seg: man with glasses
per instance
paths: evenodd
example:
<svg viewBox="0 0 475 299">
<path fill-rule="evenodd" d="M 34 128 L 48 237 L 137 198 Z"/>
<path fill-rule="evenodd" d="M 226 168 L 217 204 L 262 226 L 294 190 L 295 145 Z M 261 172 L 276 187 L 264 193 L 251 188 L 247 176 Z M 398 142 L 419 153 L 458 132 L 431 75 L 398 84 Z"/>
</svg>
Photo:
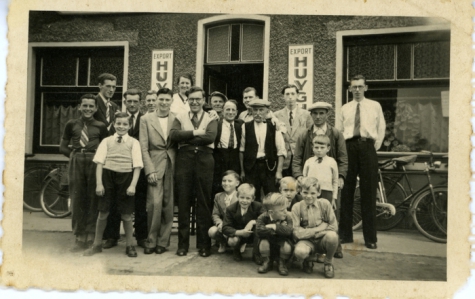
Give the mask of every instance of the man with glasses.
<svg viewBox="0 0 475 299">
<path fill-rule="evenodd" d="M 380 148 L 384 138 L 386 125 L 381 106 L 378 102 L 365 98 L 364 93 L 368 90 L 365 77 L 360 74 L 351 78 L 350 83 L 349 90 L 353 95 L 353 101 L 349 102 L 342 106 L 340 127 L 346 142 L 346 146 L 348 154 L 348 170 L 345 185 L 342 191 L 341 208 L 341 213 L 339 227 L 339 232 L 342 243 L 353 243 L 353 234 L 352 230 L 354 194 L 356 186 L 357 176 L 359 176 L 361 199 L 361 210 L 363 225 L 363 231 L 365 246 L 370 249 L 377 249 L 377 240 L 375 223 L 376 213 L 376 193 L 378 182 L 378 160 L 376 150 Z"/>
<path fill-rule="evenodd" d="M 330 151 L 326 154 L 337 162 L 339 177 L 339 189 L 343 188 L 344 184 L 344 180 L 346 176 L 348 168 L 348 160 L 345 142 L 345 140 L 341 132 L 327 122 L 330 110 L 332 109 L 332 105 L 322 101 L 318 101 L 309 106 L 308 110 L 313 120 L 313 125 L 307 129 L 303 128 L 299 129 L 295 134 L 296 142 L 294 155 L 292 163 L 292 170 L 294 178 L 300 178 L 303 174 L 303 168 L 305 161 L 314 155 L 313 150 L 313 139 L 318 135 L 327 135 L 330 141 Z M 335 258 L 342 258 L 343 256 L 341 245 L 340 243 L 334 255 Z M 335 213 L 338 220 L 339 214 L 339 204 L 337 200 L 337 210 Z M 323 263 L 323 259 L 317 261 Z"/>
<path fill-rule="evenodd" d="M 214 160 L 213 155 L 214 143 L 217 133 L 217 120 L 211 117 L 208 112 L 202 111 L 205 103 L 205 91 L 199 87 L 192 87 L 187 91 L 188 103 L 190 108 L 189 112 L 178 114 L 172 125 L 170 136 L 171 140 L 178 143 L 178 150 L 175 167 L 175 176 L 178 205 L 178 220 L 179 224 L 178 231 L 178 249 L 176 253 L 179 257 L 187 255 L 189 249 L 190 229 L 190 208 L 196 204 L 197 244 L 200 256 L 207 257 L 211 254 L 211 240 L 208 234 L 209 228 L 213 225 L 211 215 L 213 204 L 211 196 L 214 168 Z"/>
</svg>

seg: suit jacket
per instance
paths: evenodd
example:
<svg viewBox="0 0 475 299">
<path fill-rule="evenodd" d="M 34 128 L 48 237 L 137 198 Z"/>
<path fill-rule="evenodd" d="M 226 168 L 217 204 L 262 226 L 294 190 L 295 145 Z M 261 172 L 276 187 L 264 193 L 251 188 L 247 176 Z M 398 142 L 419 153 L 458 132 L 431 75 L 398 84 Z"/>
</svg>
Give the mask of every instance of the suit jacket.
<svg viewBox="0 0 475 299">
<path fill-rule="evenodd" d="M 297 139 L 296 133 L 299 129 L 303 128 L 307 128 L 313 125 L 313 120 L 309 112 L 298 107 L 297 106 L 295 113 L 293 116 L 293 125 L 291 128 L 289 121 L 288 110 L 285 108 L 275 112 L 274 114 L 277 119 L 281 122 L 285 124 L 286 131 L 283 135 L 285 141 L 287 152 L 287 156 L 284 161 L 283 169 L 289 168 L 291 159 L 295 151 L 295 147 Z"/>
<path fill-rule="evenodd" d="M 110 132 L 110 128 L 114 128 L 113 127 L 112 125 L 109 129 L 109 125 L 114 123 L 115 118 L 115 114 L 119 109 L 118 105 L 111 101 L 110 102 L 111 105 L 109 110 L 110 114 L 110 122 L 107 122 L 106 115 L 107 108 L 100 94 L 97 94 L 97 100 L 98 108 L 94 116 L 95 119 L 104 123 Z"/>
<path fill-rule="evenodd" d="M 297 178 L 303 174 L 303 167 L 306 160 L 311 157 L 314 156 L 312 146 L 312 141 L 315 136 L 313 132 L 314 128 L 313 125 L 307 129 L 300 129 L 297 133 L 297 140 L 294 157 L 292 163 L 292 175 Z M 348 170 L 348 159 L 345 140 L 341 132 L 327 123 L 327 130 L 326 134 L 330 140 L 330 150 L 327 155 L 335 159 L 337 163 L 339 176 L 345 178 Z"/>
<path fill-rule="evenodd" d="M 242 125 L 244 122 L 243 120 L 239 119 L 235 119 L 234 124 L 234 128 L 236 136 L 237 147 L 238 151 L 241 143 L 242 129 Z M 217 135 L 215 141 L 215 149 L 216 149 L 220 141 L 222 130 L 223 122 L 224 120 L 222 119 L 218 121 Z"/>
<path fill-rule="evenodd" d="M 177 144 L 170 139 L 170 130 L 175 120 L 175 116 L 171 111 L 168 118 L 168 138 L 164 139 L 164 134 L 156 113 L 151 113 L 141 116 L 140 121 L 140 142 L 144 166 L 145 176 L 155 172 L 159 178 L 163 177 L 168 166 L 174 171 L 175 160 L 177 148 Z M 171 165 L 166 165 L 168 160 L 171 162 Z"/>
<path fill-rule="evenodd" d="M 225 217 L 226 207 L 225 201 L 226 193 L 222 192 L 215 195 L 212 217 L 214 224 L 217 225 L 223 221 Z M 236 202 L 237 202 L 237 192 L 234 192 L 234 196 L 231 198 L 230 205 L 231 205 Z"/>
<path fill-rule="evenodd" d="M 261 203 L 253 201 L 249 207 L 245 215 L 241 215 L 241 207 L 239 202 L 232 204 L 226 208 L 226 213 L 223 225 L 222 231 L 226 236 L 230 237 L 234 237 L 237 230 L 241 230 L 252 220 L 256 220 L 260 214 L 264 213 L 265 211 Z"/>
<path fill-rule="evenodd" d="M 140 120 L 143 115 L 145 115 L 140 112 L 137 113 L 137 118 L 135 122 L 135 126 L 133 129 L 131 128 L 128 133 L 128 135 L 138 140 L 139 140 L 140 124 Z M 110 135 L 113 135 L 116 131 L 114 126 L 112 125 L 109 131 L 110 131 Z"/>
</svg>

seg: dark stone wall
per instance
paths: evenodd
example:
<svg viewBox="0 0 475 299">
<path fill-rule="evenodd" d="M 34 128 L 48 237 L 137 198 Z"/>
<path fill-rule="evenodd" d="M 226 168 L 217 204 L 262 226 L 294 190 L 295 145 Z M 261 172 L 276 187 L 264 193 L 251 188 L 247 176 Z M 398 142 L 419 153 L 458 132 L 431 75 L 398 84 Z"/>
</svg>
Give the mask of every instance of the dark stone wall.
<svg viewBox="0 0 475 299">
<path fill-rule="evenodd" d="M 61 15 L 54 12 L 30 12 L 29 37 L 30 42 L 119 41 L 130 41 L 128 86 L 147 90 L 150 86 L 151 62 L 151 50 L 156 49 L 173 49 L 175 54 L 174 69 L 175 76 L 181 73 L 195 73 L 197 38 L 197 22 L 213 15 L 207 14 L 131 14 Z M 384 28 L 425 25 L 430 22 L 442 22 L 434 19 L 405 17 L 379 17 L 270 15 L 271 19 L 270 27 L 269 96 L 273 111 L 282 108 L 284 104 L 280 90 L 288 81 L 288 44 L 314 44 L 314 100 L 325 101 L 334 104 L 335 92 L 336 32 L 343 30 Z"/>
</svg>

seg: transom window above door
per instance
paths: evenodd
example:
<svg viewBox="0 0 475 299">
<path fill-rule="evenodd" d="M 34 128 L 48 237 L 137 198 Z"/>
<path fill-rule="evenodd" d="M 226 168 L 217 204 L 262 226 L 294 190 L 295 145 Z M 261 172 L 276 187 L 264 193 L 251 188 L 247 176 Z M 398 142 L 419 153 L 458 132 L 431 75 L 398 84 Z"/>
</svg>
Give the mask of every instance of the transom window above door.
<svg viewBox="0 0 475 299">
<path fill-rule="evenodd" d="M 248 23 L 242 23 L 238 24 L 227 24 L 214 26 L 207 29 L 206 63 L 210 64 L 217 63 L 221 64 L 226 63 L 240 63 L 263 62 L 264 52 L 264 25 Z"/>
</svg>

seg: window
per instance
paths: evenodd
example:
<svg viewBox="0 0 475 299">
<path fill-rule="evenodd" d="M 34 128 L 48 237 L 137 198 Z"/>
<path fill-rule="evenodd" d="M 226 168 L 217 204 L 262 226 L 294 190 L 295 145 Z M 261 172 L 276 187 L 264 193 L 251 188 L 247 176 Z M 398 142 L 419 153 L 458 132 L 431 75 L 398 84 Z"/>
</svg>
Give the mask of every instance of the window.
<svg viewBox="0 0 475 299">
<path fill-rule="evenodd" d="M 448 101 L 450 66 L 450 32 L 445 30 L 422 33 L 406 33 L 353 36 L 344 37 L 343 41 L 344 51 L 344 65 L 343 104 L 351 100 L 351 94 L 348 90 L 351 76 L 361 74 L 366 77 L 369 88 L 365 94 L 367 98 L 378 101 L 382 107 L 387 126 L 385 139 L 379 151 L 386 151 L 405 152 L 426 150 L 434 152 L 448 152 L 448 113 L 442 103 Z"/>
<path fill-rule="evenodd" d="M 33 148 L 36 153 L 57 153 L 65 125 L 70 119 L 79 117 L 78 100 L 84 93 L 98 94 L 97 77 L 103 73 L 111 73 L 117 77 L 117 88 L 112 100 L 120 106 L 122 90 L 124 69 L 124 47 L 46 47 L 44 48 L 35 48 L 36 58 L 35 91 L 34 125 L 33 134 Z"/>
</svg>

